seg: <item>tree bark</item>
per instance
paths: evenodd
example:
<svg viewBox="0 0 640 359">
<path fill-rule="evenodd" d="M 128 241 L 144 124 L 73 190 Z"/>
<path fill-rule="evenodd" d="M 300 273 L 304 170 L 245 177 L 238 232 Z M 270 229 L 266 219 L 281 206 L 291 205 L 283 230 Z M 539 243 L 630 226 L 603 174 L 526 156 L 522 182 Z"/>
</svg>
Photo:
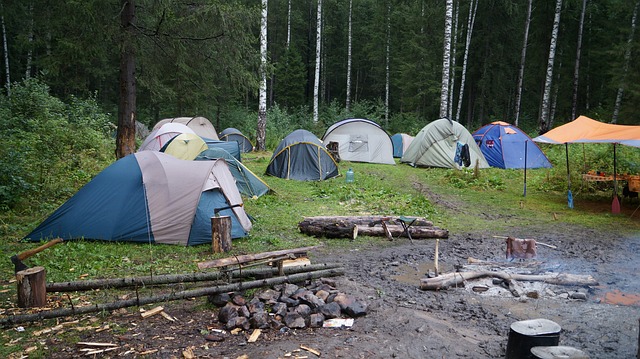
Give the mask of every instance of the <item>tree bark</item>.
<svg viewBox="0 0 640 359">
<path fill-rule="evenodd" d="M 346 94 L 346 106 L 345 104 L 347 115 L 350 111 L 351 99 L 350 93 L 351 95 L 351 78 L 352 56 L 352 4 L 353 0 L 349 0 L 348 31 L 348 40 L 347 59 Z"/>
<path fill-rule="evenodd" d="M 574 69 L 573 84 L 572 111 L 570 120 L 574 120 L 577 115 L 577 103 L 579 83 L 579 75 L 582 46 L 584 23 L 585 16 L 587 4 L 587 0 L 583 0 L 578 32 L 578 37 L 576 49 L 576 57 Z"/>
<path fill-rule="evenodd" d="M 231 216 L 221 216 L 219 217 L 211 217 L 212 237 L 212 245 L 213 253 L 221 253 L 228 252 L 232 249 L 231 232 Z"/>
<path fill-rule="evenodd" d="M 432 227 L 428 228 L 411 226 L 408 231 L 412 239 L 442 238 L 448 238 L 448 230 Z M 358 234 L 368 236 L 386 236 L 387 234 L 384 228 L 376 226 L 372 227 L 358 225 Z M 403 236 L 406 237 L 404 228 L 399 225 L 391 225 L 387 224 L 386 228 L 393 237 L 399 237 Z"/>
<path fill-rule="evenodd" d="M 291 34 L 291 0 L 288 0 L 287 20 L 287 37 L 286 48 L 288 49 L 290 48 Z"/>
<path fill-rule="evenodd" d="M 318 0 L 317 3 L 316 45 L 315 68 L 314 85 L 313 92 L 313 124 L 317 123 L 319 118 L 319 88 L 321 57 L 322 23 L 322 0 Z"/>
<path fill-rule="evenodd" d="M 457 121 L 453 116 L 455 81 L 456 58 L 458 38 L 459 32 L 459 13 L 460 3 L 459 1 L 455 8 L 455 14 L 453 20 L 452 50 L 451 59 L 451 64 L 449 92 L 449 97 L 447 114 L 447 118 Z"/>
<path fill-rule="evenodd" d="M 525 22 L 525 27 L 523 44 L 521 52 L 520 68 L 519 68 L 515 108 L 515 117 L 514 122 L 515 126 L 519 125 L 520 112 L 521 108 L 521 102 L 523 87 L 524 72 L 526 59 L 526 55 L 528 44 L 528 37 L 531 20 L 532 4 L 533 0 L 529 0 L 528 3 L 527 16 Z"/>
<path fill-rule="evenodd" d="M 459 120 L 460 116 L 466 79 L 466 73 L 468 60 L 468 56 L 471 39 L 474 26 L 475 22 L 475 17 L 477 9 L 478 4 L 479 0 L 471 0 L 470 6 L 467 26 L 467 30 L 463 60 L 460 88 L 458 99 L 458 103 L 457 110 L 455 118 Z"/>
<path fill-rule="evenodd" d="M 550 129 L 549 124 L 549 118 L 551 98 L 551 92 L 553 76 L 553 70 L 556 50 L 562 6 L 562 0 L 557 0 L 555 10 L 555 14 L 551 38 L 545 80 L 545 84 L 543 89 L 543 93 L 541 113 L 539 119 L 539 133 L 542 134 L 546 132 Z"/>
<path fill-rule="evenodd" d="M 446 0 L 445 24 L 443 46 L 443 57 L 442 76 L 441 89 L 439 118 L 446 118 L 447 115 L 448 105 L 450 77 L 450 56 L 452 37 L 453 0 Z"/>
<path fill-rule="evenodd" d="M 266 259 L 289 254 L 304 253 L 313 249 L 319 248 L 321 246 L 309 246 L 311 247 L 306 247 L 282 250 L 269 252 L 265 252 L 256 254 L 240 255 L 232 257 L 202 262 L 198 263 L 198 268 L 203 269 L 221 267 L 225 266 L 241 264 L 257 260 Z"/>
<path fill-rule="evenodd" d="M 463 285 L 465 281 L 485 277 L 494 277 L 506 280 L 531 281 L 540 281 L 551 284 L 560 285 L 595 286 L 599 283 L 591 276 L 568 274 L 538 275 L 511 274 L 502 272 L 484 271 L 474 271 L 472 272 L 456 272 L 450 273 L 433 278 L 425 278 L 421 279 L 420 289 L 425 290 L 438 290 L 456 286 Z"/>
<path fill-rule="evenodd" d="M 331 269 L 302 273 L 259 280 L 250 281 L 178 292 L 164 294 L 156 296 L 147 297 L 118 301 L 110 303 L 79 307 L 59 309 L 41 312 L 33 314 L 18 315 L 5 317 L 0 319 L 0 326 L 8 326 L 16 324 L 60 317 L 114 310 L 127 307 L 140 306 L 148 304 L 203 296 L 221 293 L 245 290 L 286 283 L 298 283 L 306 280 L 343 275 L 345 270 L 342 268 Z"/>
<path fill-rule="evenodd" d="M 118 123 L 116 141 L 116 158 L 119 159 L 135 152 L 136 148 L 135 139 L 136 105 L 135 51 L 134 43 L 135 19 L 135 5 L 134 0 L 122 0 L 121 24 L 122 40 L 122 45 L 120 56 L 120 75 Z"/>
<path fill-rule="evenodd" d="M 313 223 L 299 224 L 298 226 L 301 233 L 318 237 L 333 238 L 346 238 L 355 239 L 359 233 L 358 226 L 352 223 L 339 222 L 337 223 Z"/>
<path fill-rule="evenodd" d="M 260 52 L 261 56 L 260 73 L 261 78 L 259 92 L 259 103 L 257 127 L 256 140 L 256 149 L 263 152 L 266 148 L 266 131 L 267 113 L 266 103 L 267 99 L 266 88 L 267 81 L 266 77 L 267 65 L 267 28 L 268 6 L 268 0 L 262 0 L 262 11 L 260 37 Z"/>
<path fill-rule="evenodd" d="M 638 6 L 640 5 L 640 0 L 635 4 L 632 18 L 631 29 L 627 43 L 627 47 L 625 51 L 624 60 L 624 64 L 622 78 L 621 82 L 619 86 L 615 102 L 611 123 L 617 123 L 618 116 L 620 111 L 621 103 L 625 86 L 626 88 L 626 80 L 629 70 L 630 57 L 631 57 L 632 44 L 635 30 L 638 10 Z"/>
<path fill-rule="evenodd" d="M 235 269 L 228 271 L 219 271 L 199 273 L 177 274 L 162 275 L 122 278 L 87 280 L 66 282 L 46 283 L 46 292 L 59 292 L 82 291 L 97 289 L 105 289 L 135 287 L 141 287 L 168 284 L 237 279 L 246 278 L 267 278 L 279 275 L 279 268 L 254 268 L 252 269 Z M 293 274 L 320 270 L 337 268 L 340 264 L 315 264 L 312 265 L 285 267 L 284 274 Z"/>
<path fill-rule="evenodd" d="M 391 12 L 391 4 L 387 1 L 387 9 L 386 24 L 387 22 L 386 31 L 386 38 L 385 61 L 385 107 L 384 112 L 385 120 L 385 124 L 388 128 L 389 122 L 389 100 L 390 78 L 390 40 L 391 26 L 390 22 Z"/>
<path fill-rule="evenodd" d="M 17 301 L 18 307 L 25 308 L 29 308 L 46 307 L 46 271 L 44 267 L 39 266 L 23 270 L 16 273 L 17 285 Z"/>
<path fill-rule="evenodd" d="M 4 11 L 4 7 L 3 3 L 0 3 L 0 19 L 2 27 L 3 47 L 4 60 L 5 68 L 5 77 L 6 85 L 5 83 L 7 93 L 7 97 L 11 97 L 11 82 L 10 78 L 9 57 L 8 46 L 6 29 L 5 22 Z"/>
</svg>

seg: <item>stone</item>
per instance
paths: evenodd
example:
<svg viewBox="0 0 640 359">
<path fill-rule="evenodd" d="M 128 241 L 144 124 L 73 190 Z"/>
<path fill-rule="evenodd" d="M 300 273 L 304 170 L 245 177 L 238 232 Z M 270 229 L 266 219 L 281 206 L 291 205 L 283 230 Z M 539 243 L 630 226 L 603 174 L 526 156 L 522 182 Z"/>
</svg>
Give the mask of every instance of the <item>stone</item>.
<svg viewBox="0 0 640 359">
<path fill-rule="evenodd" d="M 272 302 L 276 302 L 280 295 L 280 292 L 269 288 L 259 292 L 256 297 L 260 300 L 268 303 Z"/>
<path fill-rule="evenodd" d="M 325 318 L 329 319 L 336 318 L 340 317 L 341 313 L 341 309 L 339 304 L 335 302 L 331 302 L 331 303 L 326 304 L 323 306 L 319 307 L 318 312 L 324 315 Z"/>
<path fill-rule="evenodd" d="M 365 302 L 359 301 L 354 301 L 345 307 L 343 310 L 346 314 L 354 318 L 366 315 L 368 307 L 368 306 Z"/>
<path fill-rule="evenodd" d="M 323 315 L 320 313 L 315 313 L 313 314 L 312 315 L 311 313 L 309 326 L 312 328 L 319 328 L 323 326 L 324 319 L 325 319 Z"/>
<path fill-rule="evenodd" d="M 307 318 L 311 315 L 312 311 L 310 307 L 308 305 L 304 304 L 301 304 L 294 308 L 292 312 L 296 313 L 303 317 L 303 318 Z"/>
<path fill-rule="evenodd" d="M 223 323 L 227 323 L 230 319 L 237 317 L 238 317 L 238 309 L 239 307 L 229 302 L 222 308 L 220 310 L 218 314 L 218 320 Z"/>
<path fill-rule="evenodd" d="M 338 303 L 343 310 L 348 306 L 354 302 L 355 302 L 355 298 L 352 296 L 347 295 L 343 293 L 339 293 L 333 298 L 333 302 L 334 302 Z"/>
<path fill-rule="evenodd" d="M 297 285 L 289 283 L 288 283 L 284 285 L 281 292 L 281 300 L 282 298 L 283 297 L 291 297 L 299 288 Z"/>
<path fill-rule="evenodd" d="M 311 292 L 306 292 L 303 296 L 299 298 L 300 302 L 307 305 L 313 309 L 317 309 L 321 306 L 326 304 L 323 300 L 319 298 Z"/>
<path fill-rule="evenodd" d="M 251 301 L 248 302 L 247 307 L 250 313 L 253 314 L 260 312 L 264 312 L 265 310 L 265 304 L 257 298 L 254 297 Z"/>
<path fill-rule="evenodd" d="M 246 300 L 243 296 L 239 295 L 234 295 L 232 298 L 232 302 L 236 305 L 240 306 L 244 306 L 246 304 Z"/>
<path fill-rule="evenodd" d="M 326 303 L 326 301 L 330 294 L 329 292 L 321 289 L 322 290 L 318 290 L 315 294 L 317 297 L 321 299 Z"/>
<path fill-rule="evenodd" d="M 312 292 L 307 289 L 303 288 L 300 288 L 294 293 L 289 297 L 296 300 L 300 300 L 303 297 L 308 294 L 313 294 Z"/>
<path fill-rule="evenodd" d="M 283 297 L 280 297 L 279 301 L 286 304 L 289 307 L 293 307 L 299 305 L 300 302 L 291 298 L 282 296 Z"/>
<path fill-rule="evenodd" d="M 288 308 L 286 303 L 278 302 L 279 303 L 275 303 L 271 308 L 272 313 L 273 313 L 276 315 L 284 316 L 286 313 Z"/>
<path fill-rule="evenodd" d="M 227 302 L 231 301 L 231 297 L 229 293 L 219 293 L 217 294 L 213 294 L 208 296 L 207 299 L 208 303 L 209 303 L 217 307 L 221 307 L 225 306 Z"/>
<path fill-rule="evenodd" d="M 226 324 L 226 329 L 231 330 L 236 328 L 240 328 L 244 330 L 249 330 L 251 327 L 249 320 L 245 317 L 237 317 L 230 319 Z"/>
<path fill-rule="evenodd" d="M 257 312 L 259 313 L 254 313 L 249 320 L 250 324 L 252 328 L 263 329 L 269 328 L 270 324 L 270 316 L 265 312 Z"/>
<path fill-rule="evenodd" d="M 330 286 L 335 288 L 336 286 L 336 281 L 334 279 L 330 278 L 320 278 L 320 281 L 325 284 L 330 285 Z"/>
<path fill-rule="evenodd" d="M 204 338 L 205 340 L 213 342 L 221 342 L 225 340 L 225 339 L 223 336 L 215 334 L 208 334 L 204 336 Z"/>
<path fill-rule="evenodd" d="M 238 315 L 243 317 L 248 318 L 252 315 L 251 314 L 246 306 L 242 305 L 244 306 L 238 307 Z"/>
<path fill-rule="evenodd" d="M 280 330 L 281 328 L 285 327 L 284 323 L 282 323 L 282 321 L 271 317 L 269 321 L 269 327 L 276 330 Z"/>
<path fill-rule="evenodd" d="M 284 318 L 284 324 L 288 327 L 294 329 L 298 328 L 299 329 L 304 328 L 307 326 L 303 317 L 296 313 L 288 313 Z"/>
</svg>

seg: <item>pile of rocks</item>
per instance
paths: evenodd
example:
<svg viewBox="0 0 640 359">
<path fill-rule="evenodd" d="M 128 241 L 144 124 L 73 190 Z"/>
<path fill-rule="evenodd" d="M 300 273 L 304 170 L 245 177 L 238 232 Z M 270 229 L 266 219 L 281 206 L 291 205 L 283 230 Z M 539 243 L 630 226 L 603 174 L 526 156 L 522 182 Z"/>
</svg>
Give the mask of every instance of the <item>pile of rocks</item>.
<svg viewBox="0 0 640 359">
<path fill-rule="evenodd" d="M 310 283 L 306 287 L 288 283 L 261 290 L 255 293 L 250 300 L 239 294 L 231 293 L 216 294 L 208 297 L 209 302 L 221 308 L 218 315 L 218 320 L 225 325 L 227 330 L 238 328 L 245 330 L 270 328 L 279 330 L 286 326 L 291 329 L 298 328 L 313 328 L 322 327 L 326 319 L 346 317 L 356 318 L 365 315 L 367 311 L 367 304 L 350 295 L 337 291 L 334 280 L 323 278 Z"/>
</svg>

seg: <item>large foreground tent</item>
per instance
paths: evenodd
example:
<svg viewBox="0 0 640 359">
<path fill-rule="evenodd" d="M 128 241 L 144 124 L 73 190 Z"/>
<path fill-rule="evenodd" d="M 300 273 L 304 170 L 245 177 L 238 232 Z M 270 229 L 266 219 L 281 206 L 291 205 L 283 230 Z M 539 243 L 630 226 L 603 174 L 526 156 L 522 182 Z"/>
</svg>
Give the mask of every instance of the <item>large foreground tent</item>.
<svg viewBox="0 0 640 359">
<path fill-rule="evenodd" d="M 225 128 L 219 135 L 219 139 L 222 141 L 234 141 L 238 143 L 242 153 L 252 152 L 254 147 L 251 142 L 242 132 L 237 129 L 233 128 Z"/>
<path fill-rule="evenodd" d="M 490 166 L 505 169 L 540 168 L 551 168 L 552 166 L 550 162 L 546 156 L 533 140 L 519 128 L 506 122 L 498 121 L 486 125 L 475 131 L 472 135 L 482 152 Z"/>
<path fill-rule="evenodd" d="M 184 161 L 160 152 L 152 151 L 142 151 L 120 159 L 101 172 L 24 238 L 34 241 L 59 237 L 66 240 L 83 238 L 92 240 L 119 241 L 189 245 L 211 243 L 211 219 L 219 209 L 219 215 L 229 215 L 232 220 L 231 237 L 237 238 L 246 236 L 252 226 L 242 206 L 243 202 L 225 160 L 207 161 Z"/>
<path fill-rule="evenodd" d="M 404 152 L 409 146 L 412 141 L 413 141 L 414 137 L 404 133 L 395 133 L 391 138 L 393 146 L 393 157 L 397 158 L 401 158 Z"/>
<path fill-rule="evenodd" d="M 259 197 L 269 192 L 270 190 L 269 186 L 261 179 L 225 150 L 221 148 L 211 148 L 204 151 L 197 156 L 195 160 L 209 160 L 221 158 L 226 161 L 233 176 L 240 193 L 250 197 Z"/>
<path fill-rule="evenodd" d="M 401 162 L 416 166 L 432 167 L 453 168 L 459 169 L 466 166 L 459 159 L 466 145 L 469 156 L 469 167 L 475 167 L 477 163 L 479 168 L 488 168 L 489 166 L 484 156 L 469 132 L 464 126 L 457 122 L 446 119 L 439 119 L 428 124 L 417 134 L 402 157 Z"/>
<path fill-rule="evenodd" d="M 159 128 L 163 125 L 167 123 L 180 123 L 185 125 L 191 128 L 195 133 L 201 137 L 214 140 L 219 140 L 218 134 L 213 125 L 207 118 L 200 116 L 194 117 L 182 117 L 170 118 L 164 119 L 160 121 L 154 126 L 154 130 Z"/>
<path fill-rule="evenodd" d="M 335 177 L 339 175 L 338 167 L 334 159 L 320 140 L 315 135 L 308 131 L 300 129 L 292 132 L 281 141 L 274 152 L 265 173 L 270 175 L 286 179 L 290 179 L 303 181 L 314 180 L 324 180 Z"/>
<path fill-rule="evenodd" d="M 386 131 L 379 125 L 371 120 L 365 119 L 352 118 L 343 120 L 334 124 L 327 129 L 322 139 L 323 143 L 327 146 L 332 142 L 337 143 L 339 156 L 341 160 L 357 162 L 362 162 L 386 164 L 395 164 L 393 157 L 393 145 L 390 137 Z"/>
</svg>

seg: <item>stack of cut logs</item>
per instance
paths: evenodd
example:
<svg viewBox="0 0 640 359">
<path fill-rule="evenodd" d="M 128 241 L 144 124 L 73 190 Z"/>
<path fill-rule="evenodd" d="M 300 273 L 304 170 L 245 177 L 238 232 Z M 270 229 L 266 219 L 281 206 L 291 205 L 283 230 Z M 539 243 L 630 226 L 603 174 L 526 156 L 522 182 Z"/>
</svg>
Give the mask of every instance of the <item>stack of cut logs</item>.
<svg viewBox="0 0 640 359">
<path fill-rule="evenodd" d="M 448 238 L 448 230 L 441 229 L 433 225 L 433 222 L 422 218 L 412 218 L 409 220 L 402 218 L 406 224 L 403 226 L 400 217 L 395 216 L 318 216 L 316 217 L 305 217 L 298 225 L 299 229 L 302 233 L 318 237 L 335 238 L 346 238 L 355 239 L 358 235 L 371 236 L 385 236 L 390 239 L 401 237 L 408 237 L 407 231 L 411 239 L 440 238 Z M 409 227 L 405 232 L 405 226 Z"/>
</svg>

